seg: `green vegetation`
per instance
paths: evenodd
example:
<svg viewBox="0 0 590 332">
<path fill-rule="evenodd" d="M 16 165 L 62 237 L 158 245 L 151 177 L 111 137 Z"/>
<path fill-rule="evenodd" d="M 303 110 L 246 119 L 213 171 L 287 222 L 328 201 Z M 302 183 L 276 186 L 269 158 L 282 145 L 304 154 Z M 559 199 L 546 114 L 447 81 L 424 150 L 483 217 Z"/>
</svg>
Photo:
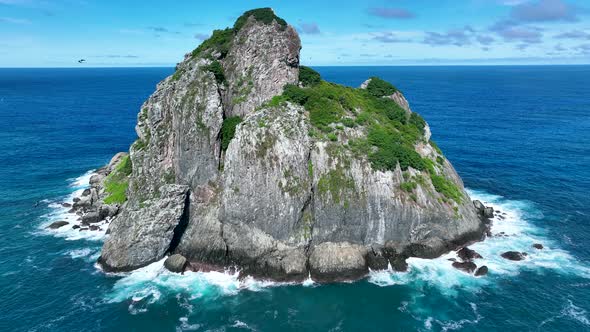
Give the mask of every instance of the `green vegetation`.
<svg viewBox="0 0 590 332">
<path fill-rule="evenodd" d="M 206 51 L 209 50 L 220 53 L 219 59 L 225 58 L 228 53 L 235 36 L 245 24 L 250 16 L 254 16 L 257 21 L 267 25 L 275 21 L 279 24 L 281 30 L 285 30 L 288 26 L 286 21 L 276 16 L 271 8 L 261 8 L 248 11 L 238 18 L 233 27 L 234 28 L 228 28 L 221 30 L 214 30 L 211 37 L 198 46 L 192 53 L 193 58 L 194 57 L 201 55 Z"/>
<path fill-rule="evenodd" d="M 330 170 L 328 174 L 322 175 L 319 180 L 317 185 L 319 194 L 323 196 L 330 192 L 332 200 L 336 203 L 340 203 L 342 193 L 346 190 L 355 191 L 355 186 L 354 182 L 351 178 L 346 176 L 342 168 L 338 168 L 336 169 Z"/>
<path fill-rule="evenodd" d="M 266 25 L 272 24 L 273 20 L 277 22 L 283 31 L 287 28 L 288 24 L 285 20 L 275 15 L 272 9 L 267 7 L 268 8 L 263 8 L 255 9 L 247 11 L 241 16 L 237 19 L 234 25 L 233 29 L 236 34 L 246 23 L 249 17 L 252 16 L 258 21 Z"/>
<path fill-rule="evenodd" d="M 226 81 L 222 65 L 219 61 L 215 60 L 209 65 L 205 67 L 205 70 L 209 71 L 213 73 L 218 84 L 224 84 Z"/>
<path fill-rule="evenodd" d="M 205 50 L 209 50 L 216 51 L 220 53 L 220 58 L 224 58 L 229 51 L 233 37 L 234 32 L 233 29 L 227 28 L 223 30 L 214 30 L 211 37 L 199 45 L 192 53 L 193 57 L 201 55 Z"/>
<path fill-rule="evenodd" d="M 172 76 L 172 81 L 178 81 L 184 73 L 185 72 L 184 69 L 179 69 L 181 70 L 177 70 Z"/>
<path fill-rule="evenodd" d="M 309 67 L 304 66 L 300 66 L 299 71 L 299 82 L 304 86 L 314 86 L 320 83 L 321 83 L 321 78 L 320 74 L 316 71 Z"/>
<path fill-rule="evenodd" d="M 311 180 L 312 178 L 313 180 L 313 164 L 310 158 L 308 161 L 308 174 Z"/>
<path fill-rule="evenodd" d="M 221 130 L 221 137 L 222 151 L 226 151 L 228 147 L 230 142 L 234 137 L 237 125 L 241 123 L 242 121 L 241 117 L 237 116 L 224 119 Z"/>
<path fill-rule="evenodd" d="M 453 200 L 458 203 L 461 203 L 463 196 L 461 192 L 455 184 L 449 180 L 441 176 L 435 174 L 431 174 L 431 178 L 433 186 L 435 187 L 436 191 L 442 194 L 446 197 Z"/>
<path fill-rule="evenodd" d="M 377 77 L 371 77 L 369 82 L 367 86 L 367 91 L 372 95 L 376 97 L 390 96 L 391 95 L 398 91 L 392 84 Z"/>
<path fill-rule="evenodd" d="M 405 191 L 407 192 L 411 192 L 417 188 L 417 183 L 412 181 L 408 182 L 404 182 L 400 184 L 400 188 Z"/>
<path fill-rule="evenodd" d="M 336 142 L 338 139 L 337 135 L 333 133 L 329 133 L 327 136 L 330 141 Z"/>
<path fill-rule="evenodd" d="M 104 204 L 122 204 L 127 200 L 126 191 L 128 187 L 128 178 L 132 171 L 132 164 L 131 160 L 129 156 L 124 156 L 116 167 L 114 171 L 105 179 L 105 191 L 110 194 L 104 199 Z"/>
</svg>

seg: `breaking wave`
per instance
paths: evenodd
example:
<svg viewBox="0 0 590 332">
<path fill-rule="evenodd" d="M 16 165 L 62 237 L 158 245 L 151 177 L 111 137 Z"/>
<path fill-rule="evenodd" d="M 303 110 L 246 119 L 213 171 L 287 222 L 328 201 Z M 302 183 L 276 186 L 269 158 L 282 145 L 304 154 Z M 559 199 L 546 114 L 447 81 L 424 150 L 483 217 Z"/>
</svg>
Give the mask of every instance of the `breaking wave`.
<svg viewBox="0 0 590 332">
<path fill-rule="evenodd" d="M 482 191 L 470 190 L 469 193 L 472 199 L 480 200 L 487 206 L 492 206 L 496 212 L 491 230 L 492 234 L 484 241 L 473 244 L 469 247 L 481 254 L 483 258 L 473 260 L 479 266 L 486 265 L 489 269 L 489 274 L 485 277 L 477 277 L 467 274 L 452 267 L 450 259 L 458 259 L 456 253 L 452 252 L 435 259 L 428 259 L 412 258 L 408 259 L 408 273 L 398 273 L 391 271 L 371 271 L 369 281 L 379 286 L 387 286 L 413 283 L 418 284 L 426 284 L 436 287 L 445 295 L 456 296 L 461 288 L 475 291 L 501 277 L 514 276 L 524 270 L 535 271 L 541 273 L 547 268 L 562 274 L 573 274 L 585 278 L 590 278 L 590 269 L 582 264 L 567 252 L 559 248 L 555 242 L 545 236 L 543 229 L 532 224 L 531 220 L 542 219 L 543 215 L 529 202 L 509 200 L 499 196 L 486 193 Z M 529 253 L 527 257 L 522 261 L 517 262 L 509 261 L 500 256 L 507 251 L 516 251 Z M 537 250 L 531 246 L 538 242 L 545 247 L 541 250 Z"/>
</svg>

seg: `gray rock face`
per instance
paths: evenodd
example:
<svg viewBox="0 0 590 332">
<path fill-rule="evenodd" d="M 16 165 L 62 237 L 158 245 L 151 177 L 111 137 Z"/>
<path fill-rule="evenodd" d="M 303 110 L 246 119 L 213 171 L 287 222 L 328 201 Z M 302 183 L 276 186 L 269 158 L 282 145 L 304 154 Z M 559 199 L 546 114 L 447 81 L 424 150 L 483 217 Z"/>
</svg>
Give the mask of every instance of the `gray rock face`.
<svg viewBox="0 0 590 332">
<path fill-rule="evenodd" d="M 113 222 L 110 227 L 111 233 L 117 236 L 110 236 L 105 242 L 99 261 L 106 271 L 129 270 L 141 267 L 163 258 L 173 241 L 174 234 L 181 223 L 188 192 L 188 186 L 178 185 L 166 185 L 161 188 L 161 197 L 145 201 L 139 209 L 125 209 Z M 138 223 L 142 227 L 135 227 Z"/>
<path fill-rule="evenodd" d="M 229 84 L 227 91 L 224 95 L 224 103 L 226 110 L 226 117 L 238 115 L 244 117 L 273 96 L 281 94 L 285 84 L 294 84 L 298 82 L 299 53 L 301 48 L 301 42 L 295 30 L 290 26 L 283 30 L 279 24 L 275 22 L 271 24 L 259 24 L 252 15 L 234 39 L 234 43 L 223 63 Z"/>
<path fill-rule="evenodd" d="M 365 258 L 367 250 L 364 246 L 352 244 L 344 242 L 337 243 L 325 242 L 314 247 L 311 252 L 309 260 L 311 276 L 315 280 L 322 281 L 345 280 L 350 280 L 357 279 L 365 275 L 367 270 L 367 264 Z"/>
<path fill-rule="evenodd" d="M 310 114 L 303 107 L 289 103 L 265 104 L 272 97 L 281 93 L 285 83 L 298 83 L 300 39 L 292 27 L 283 28 L 275 21 L 267 24 L 250 17 L 233 38 L 225 58 L 214 54 L 223 67 L 226 82 L 219 82 L 210 70 L 211 56 L 188 56 L 177 67 L 177 72 L 159 84 L 154 93 L 141 107 L 136 128 L 139 139 L 130 149 L 133 170 L 130 178 L 127 203 L 120 207 L 102 251 L 100 262 L 108 271 L 132 270 L 160 259 L 167 253 L 180 254 L 192 263 L 209 267 L 237 265 L 246 274 L 281 280 L 304 280 L 309 274 L 317 281 L 328 281 L 361 278 L 371 269 L 385 269 L 390 264 L 399 271 L 406 268 L 405 257 L 434 257 L 482 237 L 483 223 L 453 167 L 429 141 L 430 131 L 427 125 L 415 148 L 419 155 L 436 164 L 436 174 L 442 176 L 457 187 L 464 199 L 451 202 L 437 191 L 429 177 L 418 183 L 412 194 L 400 189 L 405 177 L 421 177 L 425 174 L 415 169 L 386 171 L 375 170 L 368 159 L 360 157 L 343 148 L 352 138 L 366 137 L 368 133 L 362 126 L 344 128 L 337 141 L 317 139 L 311 133 Z M 242 118 L 226 151 L 221 148 L 223 119 L 238 115 Z M 399 92 L 391 98 L 411 113 L 407 100 Z"/>
</svg>

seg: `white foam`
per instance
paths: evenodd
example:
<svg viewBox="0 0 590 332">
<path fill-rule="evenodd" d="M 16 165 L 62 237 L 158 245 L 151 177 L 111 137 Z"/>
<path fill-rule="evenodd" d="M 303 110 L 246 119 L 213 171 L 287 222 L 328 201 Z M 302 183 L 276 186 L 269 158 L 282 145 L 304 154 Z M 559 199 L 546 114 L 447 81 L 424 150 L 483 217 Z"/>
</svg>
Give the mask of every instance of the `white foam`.
<svg viewBox="0 0 590 332">
<path fill-rule="evenodd" d="M 81 224 L 81 216 L 74 213 L 70 213 L 71 207 L 64 207 L 61 203 L 66 203 L 73 204 L 74 198 L 81 196 L 84 190 L 89 187 L 89 180 L 91 176 L 95 174 L 93 169 L 74 179 L 69 179 L 70 183 L 69 186 L 73 191 L 61 200 L 55 201 L 43 200 L 42 202 L 46 204 L 51 209 L 50 212 L 42 217 L 42 222 L 39 226 L 39 233 L 46 234 L 64 238 L 71 241 L 85 239 L 85 240 L 100 241 L 104 239 L 110 220 L 104 220 L 98 223 L 94 223 L 93 226 L 98 226 L 100 230 L 86 230 L 80 231 L 79 229 L 88 227 Z M 65 221 L 69 224 L 56 229 L 47 229 L 47 226 L 56 221 Z M 81 227 L 73 230 L 73 226 Z"/>
<path fill-rule="evenodd" d="M 590 320 L 586 317 L 587 312 L 583 309 L 575 305 L 574 305 L 572 301 L 568 299 L 566 304 L 563 308 L 558 315 L 553 316 L 543 321 L 538 327 L 539 329 L 546 324 L 554 321 L 558 319 L 564 318 L 572 320 L 586 326 L 590 326 Z"/>
<path fill-rule="evenodd" d="M 516 275 L 524 270 L 542 273 L 548 269 L 561 274 L 573 274 L 586 278 L 590 278 L 590 269 L 577 260 L 567 252 L 558 248 L 556 244 L 545 236 L 542 229 L 533 225 L 529 220 L 535 218 L 542 218 L 542 214 L 537 211 L 532 203 L 519 201 L 512 201 L 496 195 L 492 195 L 479 191 L 470 190 L 469 194 L 474 199 L 481 200 L 487 206 L 492 206 L 496 211 L 500 211 L 502 218 L 498 216 L 493 218 L 492 236 L 481 242 L 469 246 L 484 257 L 473 261 L 479 266 L 486 265 L 489 269 L 489 274 L 484 277 L 477 277 L 467 274 L 452 267 L 452 263 L 449 259 L 457 259 L 456 253 L 452 252 L 435 259 L 427 259 L 411 258 L 407 260 L 409 272 L 401 273 L 390 271 L 372 271 L 369 276 L 369 281 L 379 286 L 388 286 L 400 284 L 427 284 L 438 288 L 443 294 L 451 296 L 457 295 L 459 289 L 468 289 L 472 291 L 479 291 L 482 285 L 490 284 L 496 278 Z M 517 251 L 529 253 L 525 260 L 518 262 L 508 261 L 500 256 L 507 251 Z M 538 250 L 531 246 L 536 243 L 544 244 L 544 249 Z"/>
<path fill-rule="evenodd" d="M 210 272 L 187 272 L 180 274 L 170 272 L 163 267 L 164 259 L 129 273 L 121 273 L 116 275 L 123 276 L 115 284 L 111 293 L 107 295 L 107 301 L 112 302 L 121 302 L 131 298 L 135 302 L 142 302 L 152 303 L 157 302 L 162 295 L 184 293 L 189 295 L 191 300 L 205 297 L 209 299 L 224 296 L 237 294 L 240 290 L 247 289 L 251 291 L 262 291 L 269 287 L 274 287 L 287 284 L 269 281 L 257 280 L 251 277 L 239 278 L 240 271 Z"/>
</svg>

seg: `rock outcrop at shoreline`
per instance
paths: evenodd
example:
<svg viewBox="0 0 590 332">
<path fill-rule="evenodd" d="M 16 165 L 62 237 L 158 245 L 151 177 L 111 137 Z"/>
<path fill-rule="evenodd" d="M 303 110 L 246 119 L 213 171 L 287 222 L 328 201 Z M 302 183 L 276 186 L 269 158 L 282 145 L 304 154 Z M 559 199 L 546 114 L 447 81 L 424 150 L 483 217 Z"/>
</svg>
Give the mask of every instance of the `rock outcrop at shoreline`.
<svg viewBox="0 0 590 332">
<path fill-rule="evenodd" d="M 432 258 L 483 238 L 490 210 L 472 202 L 454 168 L 432 141 L 429 125 L 411 109 L 403 94 L 389 83 L 373 77 L 356 89 L 325 82 L 315 71 L 299 65 L 300 39 L 294 29 L 267 8 L 244 13 L 232 28 L 216 30 L 211 38 L 185 57 L 174 74 L 162 81 L 140 110 L 136 130 L 139 139 L 130 147 L 131 173 L 127 176 L 92 178 L 92 183 L 104 183 L 110 177 L 110 188 L 126 187 L 123 206 L 117 205 L 117 217 L 111 222 L 99 262 L 106 271 L 126 271 L 144 266 L 171 254 L 178 254 L 169 265 L 175 269 L 199 266 L 237 266 L 245 274 L 278 280 L 303 280 L 309 276 L 321 282 L 358 279 L 366 275 L 369 269 L 404 268 L 406 257 Z M 91 192 L 81 205 L 105 200 L 106 196 Z M 102 208 L 94 210 L 101 216 Z"/>
</svg>

